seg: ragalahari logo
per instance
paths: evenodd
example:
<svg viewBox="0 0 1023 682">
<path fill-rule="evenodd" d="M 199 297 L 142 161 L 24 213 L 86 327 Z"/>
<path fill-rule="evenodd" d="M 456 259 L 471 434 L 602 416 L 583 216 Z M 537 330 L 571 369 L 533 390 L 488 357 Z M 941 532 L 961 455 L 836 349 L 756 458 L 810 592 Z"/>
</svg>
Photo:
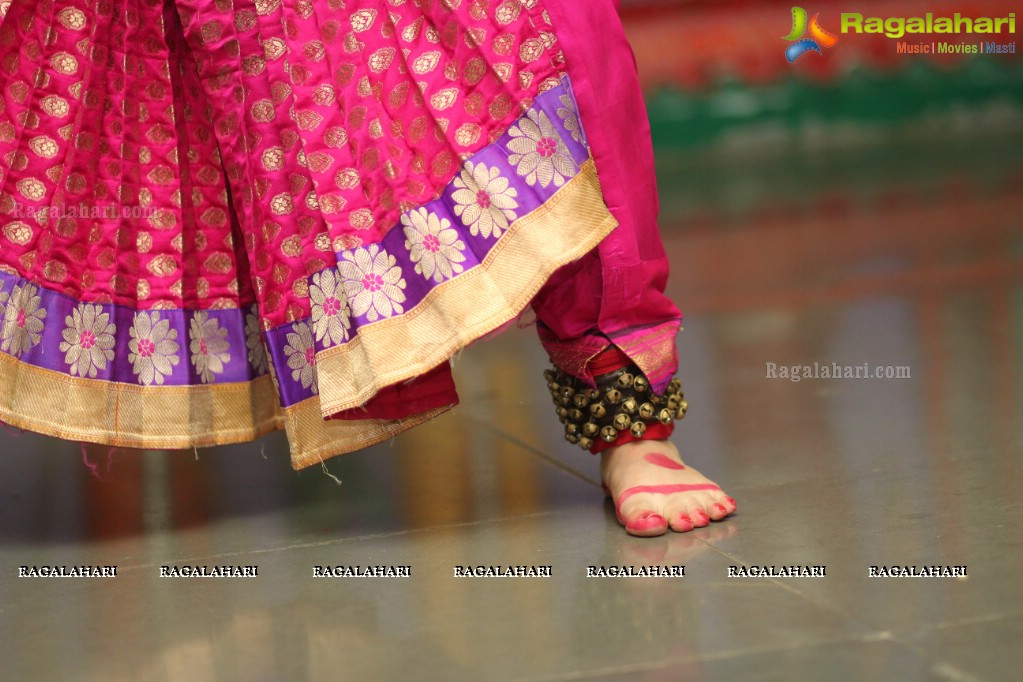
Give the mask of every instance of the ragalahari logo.
<svg viewBox="0 0 1023 682">
<path fill-rule="evenodd" d="M 818 21 L 819 13 L 814 15 L 808 23 L 808 14 L 803 8 L 796 6 L 792 8 L 792 28 L 790 34 L 782 38 L 794 42 L 786 48 L 785 55 L 787 60 L 790 64 L 808 51 L 814 51 L 822 55 L 821 47 L 831 48 L 838 42 L 838 36 L 822 28 Z M 802 38 L 808 29 L 810 38 Z"/>
</svg>

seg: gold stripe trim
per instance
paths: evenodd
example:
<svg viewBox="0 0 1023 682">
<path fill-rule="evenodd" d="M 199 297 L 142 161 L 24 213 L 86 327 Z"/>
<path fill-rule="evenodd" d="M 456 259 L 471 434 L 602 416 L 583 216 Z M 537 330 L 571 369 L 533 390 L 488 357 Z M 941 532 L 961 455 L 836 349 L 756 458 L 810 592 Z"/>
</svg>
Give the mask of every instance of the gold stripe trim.
<svg viewBox="0 0 1023 682">
<path fill-rule="evenodd" d="M 57 438 L 130 448 L 149 449 L 185 449 L 251 441 L 272 431 L 285 428 L 291 448 L 291 464 L 295 470 L 318 464 L 330 457 L 363 448 L 382 441 L 447 411 L 451 405 L 398 420 L 323 420 L 316 397 L 280 411 L 271 378 L 265 375 L 247 383 L 192 386 L 147 386 L 73 377 L 48 369 L 32 366 L 5 354 L 0 354 L 0 419 L 13 426 Z"/>
<path fill-rule="evenodd" d="M 6 354 L 0 354 L 0 418 L 14 426 L 59 438 L 133 448 L 158 449 L 180 449 L 249 441 L 281 427 L 284 423 L 277 407 L 276 393 L 269 375 L 250 382 L 193 386 L 145 386 L 101 380 L 77 378 L 22 362 Z"/>
<path fill-rule="evenodd" d="M 617 224 L 603 202 L 594 165 L 591 160 L 584 163 L 579 174 L 536 210 L 514 222 L 481 265 L 435 288 L 418 306 L 409 313 L 365 327 L 350 343 L 323 351 L 317 355 L 321 409 L 324 416 L 363 405 L 381 388 L 415 377 L 447 360 L 465 346 L 518 316 L 556 269 L 589 253 Z"/>
</svg>

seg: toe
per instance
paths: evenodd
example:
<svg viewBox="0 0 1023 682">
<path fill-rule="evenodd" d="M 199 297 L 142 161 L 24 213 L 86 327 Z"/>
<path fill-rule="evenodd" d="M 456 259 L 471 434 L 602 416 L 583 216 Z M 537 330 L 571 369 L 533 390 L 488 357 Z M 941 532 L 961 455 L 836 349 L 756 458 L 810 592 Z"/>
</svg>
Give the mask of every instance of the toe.
<svg viewBox="0 0 1023 682">
<path fill-rule="evenodd" d="M 626 531 L 630 534 L 643 537 L 648 537 L 661 535 L 666 532 L 668 525 L 664 517 L 654 511 L 646 510 L 634 515 L 626 516 L 625 525 Z"/>
<path fill-rule="evenodd" d="M 695 525 L 688 513 L 682 513 L 672 517 L 670 526 L 673 531 L 680 532 L 687 532 L 693 529 Z"/>
<path fill-rule="evenodd" d="M 728 509 L 720 502 L 714 502 L 707 507 L 706 512 L 711 520 L 717 521 L 725 518 L 729 513 Z"/>
<path fill-rule="evenodd" d="M 704 527 L 710 524 L 710 516 L 702 509 L 697 509 L 690 513 L 690 516 L 693 522 L 696 527 Z"/>
</svg>

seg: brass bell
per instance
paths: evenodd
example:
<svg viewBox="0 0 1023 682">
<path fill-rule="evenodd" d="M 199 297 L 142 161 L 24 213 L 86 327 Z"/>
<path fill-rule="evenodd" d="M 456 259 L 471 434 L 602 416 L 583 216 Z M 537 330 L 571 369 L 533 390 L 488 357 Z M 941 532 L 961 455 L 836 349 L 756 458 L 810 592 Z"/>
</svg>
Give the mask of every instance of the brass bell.
<svg viewBox="0 0 1023 682">
<path fill-rule="evenodd" d="M 581 393 L 577 393 L 573 398 L 574 405 L 579 409 L 583 409 L 587 406 L 590 401 L 588 400 L 587 396 Z"/>
<path fill-rule="evenodd" d="M 635 414 L 638 408 L 638 404 L 635 398 L 630 396 L 623 401 L 621 405 L 622 410 L 630 415 Z"/>
<path fill-rule="evenodd" d="M 593 444 L 593 439 L 586 437 L 580 437 L 578 441 L 578 445 L 585 449 L 589 450 Z"/>
<path fill-rule="evenodd" d="M 579 437 L 575 435 L 566 433 L 565 437 L 568 442 L 574 444 L 578 443 L 579 439 Z"/>
<path fill-rule="evenodd" d="M 637 421 L 632 423 L 630 430 L 631 434 L 637 438 L 640 438 L 645 432 L 647 427 L 645 423 L 641 421 Z"/>
<path fill-rule="evenodd" d="M 624 388 L 628 388 L 632 386 L 635 379 L 634 375 L 627 372 L 624 372 L 618 376 L 616 382 L 619 387 Z"/>
<path fill-rule="evenodd" d="M 555 382 L 556 378 L 555 373 L 549 369 L 544 371 L 543 375 L 545 379 L 549 382 Z"/>
<path fill-rule="evenodd" d="M 637 393 L 642 393 L 646 392 L 649 388 L 649 383 L 647 379 L 642 376 L 638 376 L 633 383 L 633 387 Z"/>
<path fill-rule="evenodd" d="M 582 428 L 582 432 L 585 436 L 592 437 L 596 435 L 600 431 L 598 426 L 595 422 L 589 421 L 584 424 Z"/>
<path fill-rule="evenodd" d="M 568 418 L 568 409 L 564 407 L 560 407 L 557 411 L 559 418 L 564 420 Z"/>
<path fill-rule="evenodd" d="M 572 404 L 571 398 L 562 394 L 558 399 L 558 404 L 567 407 Z"/>
<path fill-rule="evenodd" d="M 579 429 L 578 425 L 575 423 L 569 422 L 565 428 L 567 434 L 578 435 Z"/>
<path fill-rule="evenodd" d="M 590 404 L 590 412 L 593 417 L 597 419 L 603 418 L 606 414 L 606 409 L 603 403 L 597 403 Z"/>
<path fill-rule="evenodd" d="M 560 388 L 560 395 L 564 398 L 571 398 L 575 394 L 575 390 L 570 386 L 564 386 Z"/>
<path fill-rule="evenodd" d="M 611 404 L 614 405 L 618 404 L 622 399 L 622 395 L 620 391 L 614 388 L 607 389 L 605 396 L 606 400 Z"/>
<path fill-rule="evenodd" d="M 583 413 L 578 409 L 572 408 L 574 409 L 569 410 L 568 415 L 569 420 L 576 422 L 583 420 Z"/>
<path fill-rule="evenodd" d="M 588 389 L 588 397 L 591 402 L 598 400 L 600 396 L 600 392 L 596 389 Z"/>
<path fill-rule="evenodd" d="M 673 411 L 667 408 L 660 409 L 658 416 L 658 420 L 661 424 L 666 425 L 670 424 L 674 417 Z"/>
<path fill-rule="evenodd" d="M 606 426 L 601 429 L 600 434 L 601 439 L 606 442 L 611 443 L 615 441 L 618 437 L 618 432 L 614 427 L 610 426 Z"/>
<path fill-rule="evenodd" d="M 618 413 L 613 420 L 613 425 L 618 431 L 623 431 L 629 428 L 631 424 L 631 418 L 626 413 Z"/>
<path fill-rule="evenodd" d="M 682 400 L 679 405 L 677 411 L 677 418 L 681 419 L 687 413 L 688 407 L 688 403 L 686 400 Z"/>
<path fill-rule="evenodd" d="M 649 419 L 653 417 L 655 413 L 655 408 L 653 404 L 649 402 L 646 402 L 639 406 L 638 412 L 640 417 L 644 419 Z"/>
</svg>

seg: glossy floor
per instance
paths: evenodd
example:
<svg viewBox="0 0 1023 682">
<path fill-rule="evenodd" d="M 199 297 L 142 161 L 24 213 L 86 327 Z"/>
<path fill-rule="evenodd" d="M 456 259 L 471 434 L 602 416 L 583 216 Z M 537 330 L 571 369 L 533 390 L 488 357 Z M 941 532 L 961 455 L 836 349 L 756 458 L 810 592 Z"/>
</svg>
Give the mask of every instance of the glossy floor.
<svg viewBox="0 0 1023 682">
<path fill-rule="evenodd" d="M 849 158 L 782 171 L 766 168 L 664 172 L 665 239 L 675 268 L 671 287 L 688 315 L 679 350 L 691 411 L 676 437 L 688 461 L 724 485 L 740 504 L 736 517 L 684 535 L 639 540 L 623 534 L 598 487 L 596 461 L 562 442 L 539 376 L 546 362 L 529 328 L 469 348 L 455 364 L 464 406 L 387 444 L 329 462 L 328 470 L 290 471 L 282 438 L 194 452 L 107 452 L 30 435 L 0 435 L 0 679 L 5 680 L 677 680 L 1014 680 L 1023 666 L 1023 235 L 1022 155 L 968 145 L 916 164 Z M 909 368 L 910 378 L 786 380 L 769 373 L 812 364 Z M 117 564 L 116 580 L 16 578 L 19 565 Z M 160 565 L 259 565 L 258 579 L 160 579 Z M 548 579 L 455 579 L 455 565 L 552 565 Z M 411 565 L 407 579 L 316 579 L 313 565 Z M 685 565 L 685 578 L 586 578 L 587 565 Z M 869 578 L 871 565 L 967 565 L 967 578 Z M 729 566 L 827 565 L 825 578 L 728 578 Z"/>
</svg>

